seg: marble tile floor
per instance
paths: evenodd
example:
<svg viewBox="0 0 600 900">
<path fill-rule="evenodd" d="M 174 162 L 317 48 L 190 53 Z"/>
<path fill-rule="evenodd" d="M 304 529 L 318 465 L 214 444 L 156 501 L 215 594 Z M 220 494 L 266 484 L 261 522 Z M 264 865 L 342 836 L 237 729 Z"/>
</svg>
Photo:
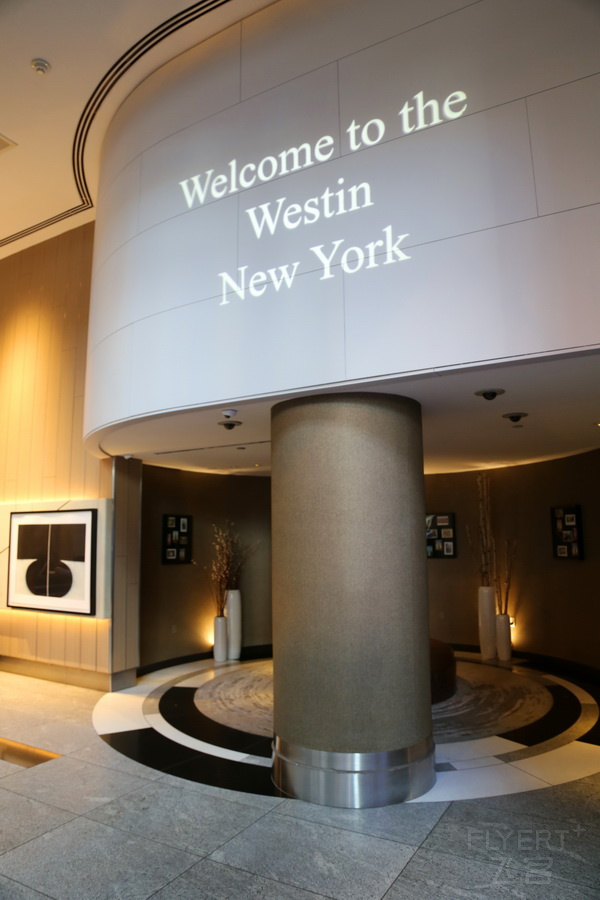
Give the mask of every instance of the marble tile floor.
<svg viewBox="0 0 600 900">
<path fill-rule="evenodd" d="M 448 898 L 545 900 L 600 897 L 600 768 L 592 754 L 596 743 L 583 741 L 586 762 L 571 757 L 568 744 L 534 776 L 545 786 L 513 793 L 499 792 L 474 799 L 429 799 L 391 807 L 361 811 L 328 809 L 268 794 L 214 786 L 173 773 L 188 771 L 178 758 L 158 769 L 116 750 L 93 726 L 93 715 L 103 697 L 97 692 L 0 672 L 0 738 L 22 742 L 60 755 L 28 769 L 4 759 L 0 763 L 0 900 L 324 900 L 444 900 Z M 123 730 L 146 714 L 159 716 L 154 690 L 165 681 L 165 674 L 150 676 L 137 688 L 111 696 L 113 714 L 123 715 Z M 473 772 L 482 784 L 503 766 L 495 754 L 504 748 L 483 742 Z M 464 763 L 463 743 L 446 745 L 450 765 Z M 264 757 L 249 753 L 257 771 L 267 772 Z M 441 763 L 440 780 L 460 775 L 460 768 L 446 772 Z M 190 736 L 185 753 L 198 755 Z"/>
</svg>

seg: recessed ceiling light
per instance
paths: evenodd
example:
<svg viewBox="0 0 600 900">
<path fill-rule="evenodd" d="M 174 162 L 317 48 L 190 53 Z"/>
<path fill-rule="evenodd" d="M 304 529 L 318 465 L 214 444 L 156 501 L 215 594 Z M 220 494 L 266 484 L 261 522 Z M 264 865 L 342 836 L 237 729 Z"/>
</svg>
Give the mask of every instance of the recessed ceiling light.
<svg viewBox="0 0 600 900">
<path fill-rule="evenodd" d="M 475 396 L 480 396 L 489 401 L 495 399 L 496 397 L 505 393 L 505 389 L 495 388 L 489 388 L 487 389 L 483 389 L 475 392 Z"/>
<path fill-rule="evenodd" d="M 32 69 L 38 74 L 43 75 L 47 74 L 51 67 L 50 63 L 46 60 L 41 58 L 33 58 L 30 64 Z"/>
<path fill-rule="evenodd" d="M 528 416 L 528 413 L 524 412 L 515 412 L 503 414 L 502 418 L 506 418 L 515 424 L 519 422 L 524 418 Z"/>
</svg>

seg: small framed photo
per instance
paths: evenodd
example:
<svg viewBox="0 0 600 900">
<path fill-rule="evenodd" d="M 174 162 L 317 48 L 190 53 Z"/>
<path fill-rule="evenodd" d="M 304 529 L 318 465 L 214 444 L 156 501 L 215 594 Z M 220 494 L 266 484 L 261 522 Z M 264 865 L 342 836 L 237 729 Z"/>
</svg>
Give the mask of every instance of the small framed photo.
<svg viewBox="0 0 600 900">
<path fill-rule="evenodd" d="M 441 514 L 427 514 L 425 520 L 426 554 L 428 559 L 447 559 L 456 557 L 455 522 L 455 513 L 443 513 Z"/>
<path fill-rule="evenodd" d="M 162 563 L 170 565 L 187 564 L 192 563 L 192 530 L 193 518 L 188 515 L 182 515 L 164 514 L 162 522 Z"/>
<path fill-rule="evenodd" d="M 551 509 L 551 522 L 553 549 L 553 555 L 555 559 L 566 560 L 583 560 L 584 556 L 582 518 L 580 505 L 555 507 Z"/>
</svg>

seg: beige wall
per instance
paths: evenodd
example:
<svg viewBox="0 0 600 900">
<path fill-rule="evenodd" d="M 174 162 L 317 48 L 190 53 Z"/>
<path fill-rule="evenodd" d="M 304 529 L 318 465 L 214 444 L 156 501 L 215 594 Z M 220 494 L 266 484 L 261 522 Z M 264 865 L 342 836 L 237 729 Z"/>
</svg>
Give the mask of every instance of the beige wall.
<svg viewBox="0 0 600 900">
<path fill-rule="evenodd" d="M 578 662 L 599 668 L 598 635 L 600 631 L 600 608 L 598 590 L 600 579 L 600 450 L 548 462 L 489 471 L 497 546 L 502 558 L 505 538 L 518 541 L 509 612 L 517 618 L 513 636 L 516 649 Z M 477 607 L 478 567 L 467 543 L 466 524 L 474 534 L 477 528 L 477 495 L 476 472 L 426 477 L 426 500 L 428 513 L 454 512 L 459 543 L 457 559 L 432 559 L 428 562 L 431 633 L 433 637 L 460 644 L 477 644 Z M 553 559 L 550 520 L 550 507 L 581 504 L 585 550 L 584 561 Z"/>
<path fill-rule="evenodd" d="M 271 640 L 270 479 L 262 477 L 204 475 L 149 466 L 143 466 L 142 545 L 140 621 L 141 665 L 146 666 L 165 660 L 207 652 L 212 648 L 214 606 L 209 571 L 212 554 L 212 523 L 223 526 L 226 521 L 232 522 L 244 543 L 255 548 L 244 567 L 241 580 L 243 615 L 242 646 L 247 647 L 269 644 Z M 161 565 L 162 514 L 187 514 L 193 517 L 193 555 L 196 565 Z"/>
<path fill-rule="evenodd" d="M 82 443 L 82 421 L 93 232 L 93 225 L 86 225 L 0 261 L 0 503 L 10 507 L 27 503 L 33 505 L 112 496 L 112 461 L 100 461 L 84 451 Z M 77 670 L 85 683 L 94 683 L 94 673 L 110 672 L 110 619 L 48 614 L 0 608 L 0 654 L 5 664 L 24 671 L 36 671 L 69 680 Z M 5 604 L 6 582 L 3 578 L 0 584 L 0 607 Z M 9 552 L 6 540 L 0 548 L 2 563 Z"/>
</svg>

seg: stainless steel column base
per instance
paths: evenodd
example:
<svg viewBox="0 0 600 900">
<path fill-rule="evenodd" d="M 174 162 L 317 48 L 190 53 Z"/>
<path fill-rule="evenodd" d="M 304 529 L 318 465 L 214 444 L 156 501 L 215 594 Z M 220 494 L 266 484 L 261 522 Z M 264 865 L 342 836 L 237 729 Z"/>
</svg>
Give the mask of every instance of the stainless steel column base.
<svg viewBox="0 0 600 900">
<path fill-rule="evenodd" d="M 274 743 L 273 779 L 276 785 L 283 793 L 291 797 L 320 805 L 344 808 L 365 808 L 389 805 L 413 799 L 427 792 L 435 784 L 434 743 L 431 737 L 412 747 L 385 752 L 363 753 L 345 753 L 321 751 L 290 744 L 276 736 Z"/>
</svg>

